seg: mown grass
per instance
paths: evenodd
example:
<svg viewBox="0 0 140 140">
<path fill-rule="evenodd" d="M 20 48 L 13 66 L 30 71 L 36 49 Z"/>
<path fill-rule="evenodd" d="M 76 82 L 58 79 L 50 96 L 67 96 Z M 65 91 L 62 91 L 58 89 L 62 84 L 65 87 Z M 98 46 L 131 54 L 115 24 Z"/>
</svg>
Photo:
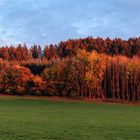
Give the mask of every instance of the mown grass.
<svg viewBox="0 0 140 140">
<path fill-rule="evenodd" d="M 140 140 L 140 106 L 129 105 L 109 104 L 102 103 L 102 104 L 91 103 L 79 102 L 52 101 L 45 100 L 39 99 L 29 99 L 22 97 L 0 97 L 0 140 Z"/>
</svg>

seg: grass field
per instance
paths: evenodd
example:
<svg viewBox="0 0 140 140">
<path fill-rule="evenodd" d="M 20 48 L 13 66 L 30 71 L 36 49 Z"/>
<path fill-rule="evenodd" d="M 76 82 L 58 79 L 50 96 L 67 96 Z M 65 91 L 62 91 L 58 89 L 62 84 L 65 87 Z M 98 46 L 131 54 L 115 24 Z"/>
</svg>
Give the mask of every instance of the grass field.
<svg viewBox="0 0 140 140">
<path fill-rule="evenodd" d="M 49 101 L 45 99 L 29 99 L 22 97 L 0 97 L 0 140 L 140 140 L 140 106 L 110 104 L 101 103 L 103 104 L 92 103 L 78 102 L 53 101 Z"/>
</svg>

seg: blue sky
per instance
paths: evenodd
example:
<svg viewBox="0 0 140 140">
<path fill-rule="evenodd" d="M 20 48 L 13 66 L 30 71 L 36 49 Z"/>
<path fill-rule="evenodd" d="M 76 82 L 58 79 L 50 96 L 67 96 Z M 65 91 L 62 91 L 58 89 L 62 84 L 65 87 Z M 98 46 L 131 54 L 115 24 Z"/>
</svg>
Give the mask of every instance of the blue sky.
<svg viewBox="0 0 140 140">
<path fill-rule="evenodd" d="M 66 40 L 70 38 L 77 38 L 91 36 L 95 37 L 99 36 L 104 38 L 109 37 L 111 38 L 120 37 L 124 39 L 128 39 L 129 37 L 133 37 L 140 36 L 140 0 L 0 0 L 0 45 L 5 45 L 21 43 L 25 43 L 31 45 L 35 43 L 43 45 L 53 43 L 57 43 L 62 40 Z"/>
</svg>

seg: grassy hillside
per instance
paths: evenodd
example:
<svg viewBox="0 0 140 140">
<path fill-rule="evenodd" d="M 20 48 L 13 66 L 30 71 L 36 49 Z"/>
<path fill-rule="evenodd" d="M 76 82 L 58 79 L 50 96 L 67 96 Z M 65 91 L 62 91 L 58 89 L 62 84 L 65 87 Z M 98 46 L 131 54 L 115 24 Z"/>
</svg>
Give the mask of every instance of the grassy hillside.
<svg viewBox="0 0 140 140">
<path fill-rule="evenodd" d="M 0 140 L 60 140 L 139 140 L 140 136 L 140 106 L 121 105 L 115 104 L 101 104 L 91 103 L 55 101 L 51 101 L 40 99 L 29 99 L 22 97 L 0 97 Z"/>
</svg>

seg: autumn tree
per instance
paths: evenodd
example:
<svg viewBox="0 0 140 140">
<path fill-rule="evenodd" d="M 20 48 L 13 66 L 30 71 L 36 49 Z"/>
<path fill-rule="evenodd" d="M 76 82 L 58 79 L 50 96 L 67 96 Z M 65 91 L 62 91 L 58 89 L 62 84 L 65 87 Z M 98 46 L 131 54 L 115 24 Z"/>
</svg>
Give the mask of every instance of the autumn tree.
<svg viewBox="0 0 140 140">
<path fill-rule="evenodd" d="M 1 76 L 2 74 L 1 79 L 1 83 L 3 86 L 1 90 L 5 93 L 12 94 L 17 94 L 21 95 L 26 94 L 26 89 L 25 91 L 26 86 L 25 88 L 26 83 L 28 80 L 32 75 L 29 69 L 26 68 L 18 65 L 10 65 L 10 64 L 5 66 L 4 65 L 3 70 L 0 71 Z"/>
</svg>

